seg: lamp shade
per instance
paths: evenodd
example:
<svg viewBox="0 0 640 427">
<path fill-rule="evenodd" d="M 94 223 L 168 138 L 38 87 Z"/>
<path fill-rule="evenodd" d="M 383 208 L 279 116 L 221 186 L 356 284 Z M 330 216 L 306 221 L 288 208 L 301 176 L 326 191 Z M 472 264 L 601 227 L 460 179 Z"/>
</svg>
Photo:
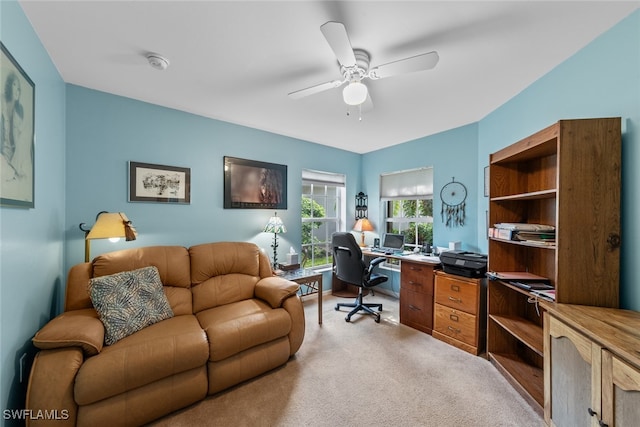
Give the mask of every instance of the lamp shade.
<svg viewBox="0 0 640 427">
<path fill-rule="evenodd" d="M 264 226 L 263 232 L 266 232 L 278 234 L 286 233 L 287 230 L 280 217 L 278 217 L 276 212 L 274 216 L 269 219 L 268 223 Z"/>
<path fill-rule="evenodd" d="M 368 231 L 372 231 L 374 230 L 373 226 L 370 221 L 366 218 L 361 218 L 363 219 L 358 219 L 353 229 L 355 231 L 363 232 Z"/>
<path fill-rule="evenodd" d="M 356 106 L 364 103 L 367 98 L 368 92 L 367 86 L 357 80 L 348 84 L 343 90 L 343 98 L 345 103 L 352 106 Z"/>
<path fill-rule="evenodd" d="M 112 213 L 104 212 L 99 214 L 94 225 L 86 236 L 87 240 L 125 237 L 127 241 L 136 240 L 137 236 L 137 232 L 129 220 L 124 213 Z"/>
</svg>

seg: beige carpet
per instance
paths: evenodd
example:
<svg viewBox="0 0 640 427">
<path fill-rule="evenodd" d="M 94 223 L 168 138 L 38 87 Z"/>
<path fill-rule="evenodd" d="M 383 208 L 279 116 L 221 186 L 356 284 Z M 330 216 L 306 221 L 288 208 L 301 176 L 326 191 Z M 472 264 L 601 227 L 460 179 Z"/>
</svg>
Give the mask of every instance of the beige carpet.
<svg viewBox="0 0 640 427">
<path fill-rule="evenodd" d="M 411 328 L 399 324 L 398 303 L 395 299 L 379 294 L 365 298 L 371 302 L 384 302 L 381 324 L 376 324 L 370 316 L 354 316 L 351 323 L 344 322 L 345 313 L 334 312 L 335 297 L 327 296 L 324 302 L 324 325 L 317 325 L 317 302 L 314 296 L 307 297 L 305 308 L 307 322 L 305 340 L 299 352 L 283 367 L 175 413 L 153 424 L 157 426 L 428 426 L 446 427 L 451 426 L 543 426 L 542 420 L 485 359 L 470 355 Z"/>
</svg>

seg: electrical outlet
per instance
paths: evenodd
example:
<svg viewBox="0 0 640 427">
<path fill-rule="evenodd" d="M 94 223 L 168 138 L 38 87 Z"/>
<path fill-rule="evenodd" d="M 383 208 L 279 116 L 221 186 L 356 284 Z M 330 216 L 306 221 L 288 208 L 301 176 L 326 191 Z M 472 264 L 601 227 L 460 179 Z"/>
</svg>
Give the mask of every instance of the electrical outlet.
<svg viewBox="0 0 640 427">
<path fill-rule="evenodd" d="M 26 363 L 27 353 L 25 353 L 20 357 L 19 362 L 19 377 L 20 383 L 23 383 L 24 377 L 24 372 L 26 371 L 26 367 L 25 365 Z"/>
</svg>

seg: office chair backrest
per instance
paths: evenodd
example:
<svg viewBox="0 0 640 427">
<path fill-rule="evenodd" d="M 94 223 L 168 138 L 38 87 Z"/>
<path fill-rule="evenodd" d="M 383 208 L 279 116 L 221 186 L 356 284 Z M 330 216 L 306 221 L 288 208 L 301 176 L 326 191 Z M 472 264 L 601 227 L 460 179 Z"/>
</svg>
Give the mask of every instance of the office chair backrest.
<svg viewBox="0 0 640 427">
<path fill-rule="evenodd" d="M 352 285 L 362 286 L 365 276 L 367 272 L 367 268 L 362 256 L 362 252 L 353 235 L 348 232 L 337 232 L 332 235 L 332 243 L 334 260 L 336 268 L 335 273 L 337 278 Z"/>
</svg>

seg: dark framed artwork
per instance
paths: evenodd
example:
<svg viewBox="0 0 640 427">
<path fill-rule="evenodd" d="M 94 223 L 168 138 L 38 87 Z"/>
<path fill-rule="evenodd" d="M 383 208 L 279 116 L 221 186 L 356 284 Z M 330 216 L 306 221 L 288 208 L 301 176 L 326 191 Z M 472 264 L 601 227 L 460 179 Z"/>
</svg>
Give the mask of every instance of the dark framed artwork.
<svg viewBox="0 0 640 427">
<path fill-rule="evenodd" d="M 287 166 L 276 164 L 224 156 L 224 209 L 287 209 Z"/>
<path fill-rule="evenodd" d="M 484 197 L 489 197 L 490 187 L 489 170 L 490 170 L 488 165 L 484 169 Z"/>
<path fill-rule="evenodd" d="M 0 42 L 1 54 L 0 59 L 1 93 L 0 152 L 0 205 L 33 208 L 35 204 L 35 178 L 34 153 L 35 131 L 35 85 L 5 46 Z"/>
<path fill-rule="evenodd" d="M 191 174 L 190 168 L 178 167 L 129 161 L 129 202 L 147 202 L 170 203 L 190 204 L 190 196 Z"/>
</svg>

